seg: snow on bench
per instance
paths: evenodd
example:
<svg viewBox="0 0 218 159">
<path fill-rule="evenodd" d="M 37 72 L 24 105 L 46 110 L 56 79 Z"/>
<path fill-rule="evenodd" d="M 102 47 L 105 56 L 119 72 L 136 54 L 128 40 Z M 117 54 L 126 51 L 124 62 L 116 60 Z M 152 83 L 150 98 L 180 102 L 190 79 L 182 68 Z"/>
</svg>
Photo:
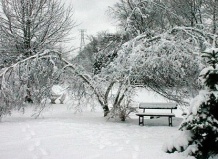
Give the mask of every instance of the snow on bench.
<svg viewBox="0 0 218 159">
<path fill-rule="evenodd" d="M 64 92 L 63 94 L 59 95 L 61 94 L 52 94 L 51 97 L 51 104 L 56 104 L 55 102 L 59 97 L 60 104 L 64 104 L 63 103 L 66 97 L 66 95 Z"/>
<path fill-rule="evenodd" d="M 172 126 L 172 117 L 175 117 L 175 115 L 172 111 L 173 109 L 177 109 L 177 104 L 175 103 L 140 103 L 139 105 L 139 109 L 143 109 L 143 113 L 136 113 L 137 116 L 139 116 L 139 125 L 144 125 L 144 116 L 150 116 L 151 118 L 154 117 L 168 117 L 169 125 L 170 126 Z M 145 112 L 146 109 L 167 109 L 171 110 L 170 113 L 164 113 L 166 112 L 160 113 L 161 112 L 155 113 Z"/>
<path fill-rule="evenodd" d="M 51 102 L 51 104 L 57 104 L 55 102 L 57 98 L 58 98 L 62 95 L 52 94 L 50 98 Z"/>
</svg>

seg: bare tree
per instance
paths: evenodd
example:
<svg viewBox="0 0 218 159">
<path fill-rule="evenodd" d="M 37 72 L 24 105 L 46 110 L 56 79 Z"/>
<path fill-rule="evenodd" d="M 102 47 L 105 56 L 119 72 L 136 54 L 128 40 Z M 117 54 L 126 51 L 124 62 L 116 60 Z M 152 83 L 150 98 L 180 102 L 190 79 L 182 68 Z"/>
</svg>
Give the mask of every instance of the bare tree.
<svg viewBox="0 0 218 159">
<path fill-rule="evenodd" d="M 152 0 L 154 1 L 148 0 L 120 0 L 119 2 L 114 5 L 114 6 L 109 8 L 108 12 L 117 20 L 120 26 L 122 30 L 123 28 L 130 33 L 130 38 L 132 38 L 143 33 L 147 32 L 148 36 L 152 33 L 153 30 L 160 33 L 176 25 L 181 25 L 183 22 L 180 16 L 177 15 L 171 8 L 171 3 L 166 0 L 161 1 L 159 0 Z"/>
<path fill-rule="evenodd" d="M 173 1 L 169 1 L 171 9 L 184 20 L 184 24 L 185 26 L 189 26 L 193 27 L 198 24 L 202 24 L 202 12 L 203 1 L 201 0 L 171 0 Z"/>
<path fill-rule="evenodd" d="M 207 3 L 204 3 L 205 12 L 206 12 L 205 16 L 205 20 L 206 18 L 208 22 L 211 26 L 209 26 L 210 31 L 214 34 L 218 33 L 217 32 L 218 20 L 218 1 L 216 0 L 208 0 Z M 208 20 L 212 21 L 211 22 L 211 25 L 210 22 Z"/>
<path fill-rule="evenodd" d="M 67 8 L 60 0 L 1 0 L 0 3 L 1 8 L 0 21 L 1 19 L 0 30 L 1 37 L 0 41 L 1 51 L 2 56 L 6 53 L 15 55 L 17 58 L 18 54 L 21 57 L 25 56 L 26 57 L 33 55 L 35 51 L 36 52 L 46 49 L 56 48 L 62 42 L 68 40 L 67 36 L 70 31 L 75 25 L 75 23 L 72 18 L 73 14 L 72 8 L 71 6 Z"/>
<path fill-rule="evenodd" d="M 75 23 L 72 18 L 73 14 L 72 7 L 65 8 L 65 4 L 58 0 L 0 0 L 1 11 L 0 18 L 1 22 L 0 27 L 0 31 L 1 37 L 0 42 L 1 52 L 0 57 L 1 61 L 1 67 L 10 66 L 13 62 L 18 62 L 23 59 L 31 56 L 46 49 L 53 49 L 58 48 L 60 43 L 68 39 L 67 35 L 68 35 L 70 31 L 75 25 Z M 31 80 L 31 76 L 29 73 L 29 79 L 27 83 L 27 90 L 26 94 L 28 99 L 32 102 L 31 95 L 31 87 L 35 81 Z M 31 64 L 27 66 L 32 67 Z"/>
<path fill-rule="evenodd" d="M 176 26 L 181 26 L 194 27 L 197 25 L 202 25 L 204 20 L 205 20 L 203 16 L 205 12 L 205 5 L 208 5 L 206 1 L 202 0 L 129 0 L 125 1 L 121 0 L 108 10 L 111 14 L 117 20 L 122 29 L 123 27 L 131 33 L 132 37 L 134 37 L 142 33 L 146 32 L 150 33 L 154 31 L 160 33 L 165 31 Z M 209 4 L 211 11 L 211 15 L 214 10 L 213 2 Z"/>
</svg>

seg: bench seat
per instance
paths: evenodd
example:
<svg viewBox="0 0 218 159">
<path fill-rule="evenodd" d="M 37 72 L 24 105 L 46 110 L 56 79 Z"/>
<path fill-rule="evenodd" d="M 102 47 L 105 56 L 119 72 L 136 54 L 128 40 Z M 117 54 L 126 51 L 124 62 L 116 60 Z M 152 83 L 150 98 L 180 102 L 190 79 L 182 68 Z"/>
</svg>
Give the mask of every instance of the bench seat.
<svg viewBox="0 0 218 159">
<path fill-rule="evenodd" d="M 170 116 L 175 117 L 175 114 L 173 113 L 136 113 L 137 116 Z"/>
<path fill-rule="evenodd" d="M 177 109 L 177 104 L 175 103 L 140 103 L 139 105 L 139 109 L 143 109 L 143 113 L 136 113 L 137 116 L 139 116 L 139 125 L 144 125 L 144 116 L 157 117 L 168 117 L 169 121 L 169 126 L 172 126 L 172 117 L 175 117 L 175 114 L 173 113 L 172 112 L 173 109 Z M 146 109 L 159 109 L 157 110 L 165 109 L 165 110 L 167 109 L 171 110 L 170 113 L 164 113 L 166 112 L 160 113 L 159 112 L 155 113 L 145 112 Z"/>
</svg>

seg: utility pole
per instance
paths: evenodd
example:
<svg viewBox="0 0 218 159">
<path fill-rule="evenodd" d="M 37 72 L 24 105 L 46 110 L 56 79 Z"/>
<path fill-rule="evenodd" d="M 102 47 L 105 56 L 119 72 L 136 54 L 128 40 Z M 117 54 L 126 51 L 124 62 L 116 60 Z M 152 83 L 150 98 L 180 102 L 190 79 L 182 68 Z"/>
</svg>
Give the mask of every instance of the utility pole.
<svg viewBox="0 0 218 159">
<path fill-rule="evenodd" d="M 85 34 L 86 30 L 84 29 L 80 29 L 81 39 L 80 47 L 80 51 L 82 51 L 82 50 L 85 46 Z"/>
</svg>

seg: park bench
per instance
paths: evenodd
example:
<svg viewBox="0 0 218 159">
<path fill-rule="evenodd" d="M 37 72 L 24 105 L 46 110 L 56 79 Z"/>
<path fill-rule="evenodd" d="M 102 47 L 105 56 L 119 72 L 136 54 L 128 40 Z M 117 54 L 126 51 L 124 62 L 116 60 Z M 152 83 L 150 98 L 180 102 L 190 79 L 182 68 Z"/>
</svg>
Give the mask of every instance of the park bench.
<svg viewBox="0 0 218 159">
<path fill-rule="evenodd" d="M 177 104 L 175 103 L 140 103 L 139 105 L 139 109 L 143 109 L 143 113 L 136 113 L 137 116 L 139 116 L 139 125 L 144 125 L 144 117 L 146 116 L 150 116 L 150 118 L 159 117 L 168 117 L 169 125 L 170 126 L 172 126 L 172 117 L 175 117 L 175 115 L 172 110 L 174 109 L 177 109 Z M 162 109 L 166 110 L 167 109 L 171 110 L 169 113 L 161 112 L 162 113 L 158 112 L 159 113 L 148 112 L 144 111 L 147 109 L 157 109 L 162 110 Z"/>
<path fill-rule="evenodd" d="M 60 104 L 64 104 L 63 103 L 66 97 L 66 95 L 64 92 L 62 95 L 58 94 L 52 94 L 50 98 L 51 100 L 51 104 L 56 104 L 55 102 L 59 97 Z"/>
<path fill-rule="evenodd" d="M 50 98 L 51 100 L 51 104 L 57 104 L 55 102 L 57 98 L 58 98 L 62 95 L 52 94 Z"/>
</svg>

